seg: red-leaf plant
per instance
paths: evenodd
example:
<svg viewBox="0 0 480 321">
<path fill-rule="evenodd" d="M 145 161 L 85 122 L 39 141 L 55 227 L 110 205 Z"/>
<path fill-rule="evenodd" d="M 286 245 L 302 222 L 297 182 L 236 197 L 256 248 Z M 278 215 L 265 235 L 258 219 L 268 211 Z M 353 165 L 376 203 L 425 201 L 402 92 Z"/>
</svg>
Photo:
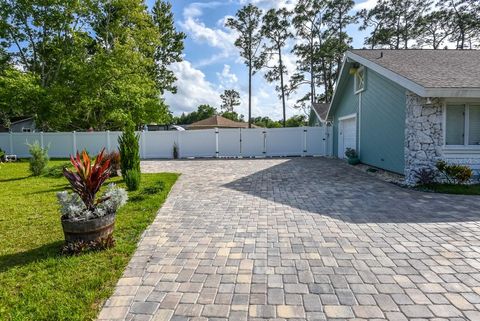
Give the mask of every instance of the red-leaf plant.
<svg viewBox="0 0 480 321">
<path fill-rule="evenodd" d="M 110 160 L 104 160 L 105 149 L 102 149 L 100 153 L 92 160 L 84 149 L 81 154 L 77 152 L 76 157 L 70 156 L 71 164 L 75 167 L 76 173 L 64 167 L 63 173 L 69 182 L 74 192 L 78 194 L 84 203 L 87 209 L 93 211 L 96 205 L 106 200 L 104 199 L 96 200 L 96 194 L 104 183 L 110 176 Z"/>
</svg>

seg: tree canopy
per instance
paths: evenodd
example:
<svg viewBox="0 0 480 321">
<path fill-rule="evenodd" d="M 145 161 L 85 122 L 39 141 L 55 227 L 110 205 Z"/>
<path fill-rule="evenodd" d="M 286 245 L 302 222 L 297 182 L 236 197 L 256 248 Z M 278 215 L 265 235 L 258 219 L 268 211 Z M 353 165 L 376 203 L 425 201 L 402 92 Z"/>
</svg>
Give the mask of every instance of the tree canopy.
<svg viewBox="0 0 480 321">
<path fill-rule="evenodd" d="M 156 1 L 151 12 L 141 0 L 84 1 L 28 0 L 6 0 L 0 6 L 0 38 L 6 60 L 5 67 L 0 70 L 0 82 L 5 84 L 0 97 L 0 113 L 5 122 L 16 115 L 34 115 L 37 126 L 43 130 L 84 130 L 90 128 L 100 130 L 121 128 L 130 117 L 137 125 L 152 122 L 169 122 L 171 115 L 161 96 L 166 91 L 174 91 L 175 76 L 167 69 L 172 62 L 180 61 L 185 35 L 175 30 L 170 4 L 160 0 Z"/>
</svg>

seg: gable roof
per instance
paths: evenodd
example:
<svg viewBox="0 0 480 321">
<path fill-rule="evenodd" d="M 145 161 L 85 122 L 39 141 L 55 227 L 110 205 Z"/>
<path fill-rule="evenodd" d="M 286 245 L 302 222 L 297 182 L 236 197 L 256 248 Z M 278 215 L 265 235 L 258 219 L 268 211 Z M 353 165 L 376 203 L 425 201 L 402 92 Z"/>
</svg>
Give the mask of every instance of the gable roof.
<svg viewBox="0 0 480 321">
<path fill-rule="evenodd" d="M 211 117 L 191 124 L 187 127 L 190 129 L 213 128 L 217 127 L 222 128 L 248 128 L 248 123 L 242 122 L 237 122 L 218 115 L 215 115 Z M 252 127 L 256 127 L 258 126 L 254 126 L 252 123 Z"/>
<path fill-rule="evenodd" d="M 320 120 L 320 121 L 325 122 L 327 118 L 328 111 L 330 104 L 328 103 L 313 103 L 312 108 L 312 109 Z"/>
<path fill-rule="evenodd" d="M 410 91 L 422 97 L 455 98 L 459 97 L 470 98 L 480 98 L 480 73 L 477 68 L 480 63 L 480 50 L 403 50 L 373 49 L 375 50 L 361 49 L 355 49 L 346 52 L 327 117 L 335 107 L 349 76 L 349 68 L 354 63 L 361 64 Z"/>
<path fill-rule="evenodd" d="M 385 50 L 381 49 L 373 50 L 360 49 L 348 51 L 346 55 L 347 59 L 355 61 L 373 70 L 413 92 L 423 97 L 480 97 L 480 75 L 478 68 L 480 61 L 480 50 Z"/>
</svg>

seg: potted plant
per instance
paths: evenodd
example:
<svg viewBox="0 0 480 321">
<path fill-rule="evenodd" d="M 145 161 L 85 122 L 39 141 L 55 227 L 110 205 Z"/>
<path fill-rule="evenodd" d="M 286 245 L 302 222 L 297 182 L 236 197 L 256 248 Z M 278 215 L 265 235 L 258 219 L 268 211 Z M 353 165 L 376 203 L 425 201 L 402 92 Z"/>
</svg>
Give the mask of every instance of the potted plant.
<svg viewBox="0 0 480 321">
<path fill-rule="evenodd" d="M 71 162 L 74 167 L 74 171 L 64 168 L 63 173 L 69 182 L 73 190 L 73 194 L 65 191 L 56 194 L 61 207 L 61 221 L 65 238 L 67 245 L 73 243 L 92 243 L 93 246 L 106 240 L 111 239 L 114 227 L 116 213 L 119 208 L 125 204 L 128 198 L 125 190 L 112 184 L 109 185 L 106 191 L 101 197 L 97 198 L 98 192 L 110 175 L 110 160 L 104 161 L 104 149 L 92 160 L 84 150 L 81 155 L 77 152 L 76 157 L 71 156 Z"/>
<path fill-rule="evenodd" d="M 173 157 L 174 159 L 178 159 L 179 157 L 179 151 L 176 141 L 173 146 Z"/>
<path fill-rule="evenodd" d="M 346 158 L 347 156 L 348 163 L 352 165 L 356 165 L 360 163 L 360 160 L 357 153 L 355 149 L 349 148 L 347 148 L 345 154 Z"/>
</svg>

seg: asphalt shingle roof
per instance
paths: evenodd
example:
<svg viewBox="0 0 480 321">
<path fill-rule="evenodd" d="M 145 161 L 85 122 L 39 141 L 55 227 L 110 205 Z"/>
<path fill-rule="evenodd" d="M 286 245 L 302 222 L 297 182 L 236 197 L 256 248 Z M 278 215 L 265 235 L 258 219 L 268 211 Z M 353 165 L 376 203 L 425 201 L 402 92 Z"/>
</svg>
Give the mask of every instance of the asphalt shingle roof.
<svg viewBox="0 0 480 321">
<path fill-rule="evenodd" d="M 209 118 L 193 123 L 187 127 L 190 129 L 209 128 L 219 127 L 217 128 L 248 128 L 248 123 L 242 122 L 237 122 L 218 115 L 216 115 Z M 253 125 L 252 125 L 252 127 L 258 127 Z"/>
<path fill-rule="evenodd" d="M 422 86 L 426 88 L 480 88 L 480 50 L 384 50 L 380 49 L 374 50 L 351 50 L 352 53 L 369 60 Z"/>
<path fill-rule="evenodd" d="M 326 119 L 330 105 L 329 103 L 313 103 L 313 106 L 312 106 L 316 113 L 320 118 L 323 122 Z"/>
</svg>

